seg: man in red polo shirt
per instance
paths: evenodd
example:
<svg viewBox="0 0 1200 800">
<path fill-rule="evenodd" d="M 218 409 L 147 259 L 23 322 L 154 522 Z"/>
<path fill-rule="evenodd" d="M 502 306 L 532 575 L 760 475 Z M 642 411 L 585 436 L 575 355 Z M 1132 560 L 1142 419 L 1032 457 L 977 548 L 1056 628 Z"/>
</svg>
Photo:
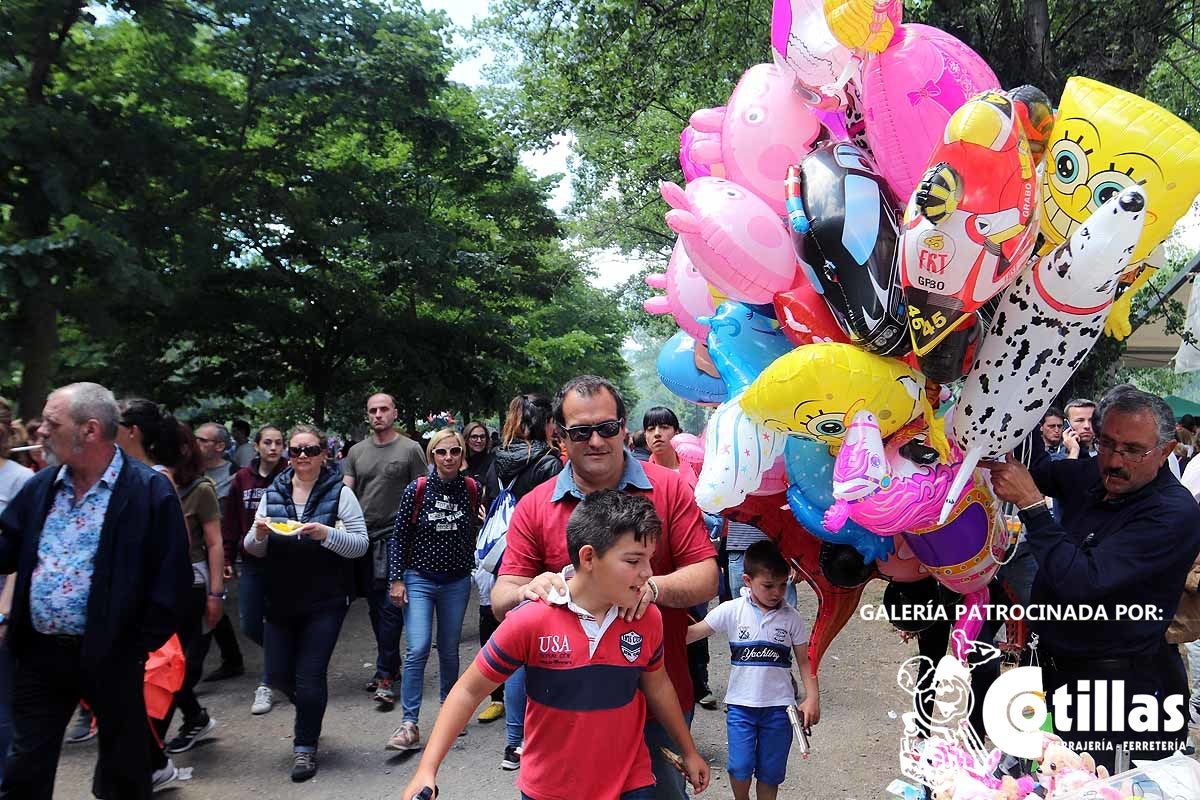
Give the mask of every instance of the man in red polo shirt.
<svg viewBox="0 0 1200 800">
<path fill-rule="evenodd" d="M 686 609 L 716 596 L 718 572 L 713 549 L 691 490 L 674 470 L 635 460 L 622 448 L 626 432 L 624 400 L 610 381 L 594 376 L 580 376 L 566 383 L 555 400 L 554 417 L 568 455 L 568 464 L 556 479 L 543 483 L 523 497 L 515 508 L 507 536 L 507 547 L 492 596 L 493 612 L 499 619 L 524 599 L 547 599 L 552 589 L 566 591 L 560 572 L 570 561 L 566 544 L 566 523 L 579 501 L 589 493 L 607 488 L 647 496 L 663 524 L 652 563 L 654 575 L 644 586 L 637 606 L 625 610 L 626 619 L 639 619 L 651 603 L 657 605 L 663 618 L 665 665 L 689 726 L 692 718 L 693 690 L 688 668 L 685 639 L 689 621 Z M 683 777 L 659 754 L 659 745 L 675 746 L 657 721 L 649 721 L 645 733 L 657 786 L 657 800 L 680 800 L 686 797 Z"/>
</svg>

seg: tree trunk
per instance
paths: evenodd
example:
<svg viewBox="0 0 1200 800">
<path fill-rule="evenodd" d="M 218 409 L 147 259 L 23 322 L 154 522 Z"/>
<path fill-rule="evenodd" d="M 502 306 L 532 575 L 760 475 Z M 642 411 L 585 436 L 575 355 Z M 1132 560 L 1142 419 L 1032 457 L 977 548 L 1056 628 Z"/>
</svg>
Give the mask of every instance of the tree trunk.
<svg viewBox="0 0 1200 800">
<path fill-rule="evenodd" d="M 314 424 L 319 430 L 324 430 L 326 418 L 326 408 L 328 400 L 328 391 L 323 387 L 313 389 L 313 418 Z"/>
<path fill-rule="evenodd" d="M 1050 36 L 1050 19 L 1047 0 L 1027 0 L 1024 4 L 1024 31 L 1026 48 L 1030 59 L 1031 74 L 1035 75 L 1036 85 L 1054 97 L 1058 96 L 1056 79 L 1051 61 Z"/>
<path fill-rule="evenodd" d="M 57 316 L 58 310 L 56 304 L 48 298 L 50 287 L 40 285 L 22 301 L 21 308 L 22 328 L 26 342 L 22 352 L 23 373 L 18 403 L 19 412 L 24 419 L 40 416 L 49 391 L 52 377 L 52 362 L 58 346 Z"/>
</svg>

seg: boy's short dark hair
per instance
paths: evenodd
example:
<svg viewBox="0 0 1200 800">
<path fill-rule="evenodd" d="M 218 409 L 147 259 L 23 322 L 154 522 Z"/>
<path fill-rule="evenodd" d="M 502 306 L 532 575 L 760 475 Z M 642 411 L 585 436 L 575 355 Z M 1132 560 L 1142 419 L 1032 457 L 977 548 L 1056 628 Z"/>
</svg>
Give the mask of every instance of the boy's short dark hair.
<svg viewBox="0 0 1200 800">
<path fill-rule="evenodd" d="M 601 490 L 590 494 L 580 502 L 569 518 L 566 531 L 567 545 L 572 565 L 578 567 L 580 563 L 579 550 L 585 545 L 591 545 L 598 556 L 602 556 L 611 549 L 622 534 L 632 533 L 638 543 L 648 538 L 657 538 L 661 530 L 661 523 L 651 502 L 643 496 L 626 494 L 615 490 Z"/>
<path fill-rule="evenodd" d="M 750 545 L 746 550 L 744 555 L 743 570 L 744 574 L 752 578 L 761 575 L 778 578 L 788 576 L 790 572 L 788 565 L 777 545 L 771 540 L 761 540 Z"/>
</svg>

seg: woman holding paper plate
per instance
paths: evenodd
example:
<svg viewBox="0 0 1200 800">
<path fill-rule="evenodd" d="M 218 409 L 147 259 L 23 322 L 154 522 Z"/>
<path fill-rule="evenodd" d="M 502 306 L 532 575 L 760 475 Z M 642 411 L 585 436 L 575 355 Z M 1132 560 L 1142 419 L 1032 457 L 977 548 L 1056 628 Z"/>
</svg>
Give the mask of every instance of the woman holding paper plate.
<svg viewBox="0 0 1200 800">
<path fill-rule="evenodd" d="M 312 426 L 302 425 L 293 428 L 287 438 L 291 465 L 282 471 L 263 496 L 253 526 L 244 539 L 245 551 L 265 560 L 265 620 L 264 645 L 268 685 L 291 695 L 296 709 L 293 742 L 294 759 L 291 777 L 296 783 L 310 779 L 317 771 L 316 753 L 328 696 L 327 668 L 355 587 L 353 560 L 367 552 L 368 538 L 362 510 L 352 490 L 343 485 L 340 473 L 327 463 L 328 445 L 325 436 Z"/>
</svg>

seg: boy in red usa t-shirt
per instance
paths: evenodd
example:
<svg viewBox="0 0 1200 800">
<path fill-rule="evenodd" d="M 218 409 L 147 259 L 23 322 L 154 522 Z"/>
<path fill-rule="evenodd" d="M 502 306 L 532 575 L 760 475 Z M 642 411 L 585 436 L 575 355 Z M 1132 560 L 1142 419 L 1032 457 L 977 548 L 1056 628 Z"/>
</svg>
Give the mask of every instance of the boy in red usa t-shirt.
<svg viewBox="0 0 1200 800">
<path fill-rule="evenodd" d="M 663 664 L 662 617 L 653 605 L 640 620 L 625 621 L 618 610 L 640 596 L 644 582 L 652 575 L 650 561 L 661 525 L 652 504 L 644 498 L 606 489 L 588 496 L 571 515 L 566 534 L 572 565 L 563 571 L 567 591 L 553 593 L 546 601 L 526 602 L 509 613 L 445 700 L 416 773 L 401 797 L 408 800 L 425 788 L 435 786 L 438 767 L 483 698 L 521 666 L 525 666 L 528 701 L 525 722 L 526 739 L 517 787 L 528 800 L 652 800 L 655 781 L 643 735 L 647 706 L 680 746 L 684 771 L 697 794 L 709 785 L 709 768 L 696 749 Z"/>
</svg>

